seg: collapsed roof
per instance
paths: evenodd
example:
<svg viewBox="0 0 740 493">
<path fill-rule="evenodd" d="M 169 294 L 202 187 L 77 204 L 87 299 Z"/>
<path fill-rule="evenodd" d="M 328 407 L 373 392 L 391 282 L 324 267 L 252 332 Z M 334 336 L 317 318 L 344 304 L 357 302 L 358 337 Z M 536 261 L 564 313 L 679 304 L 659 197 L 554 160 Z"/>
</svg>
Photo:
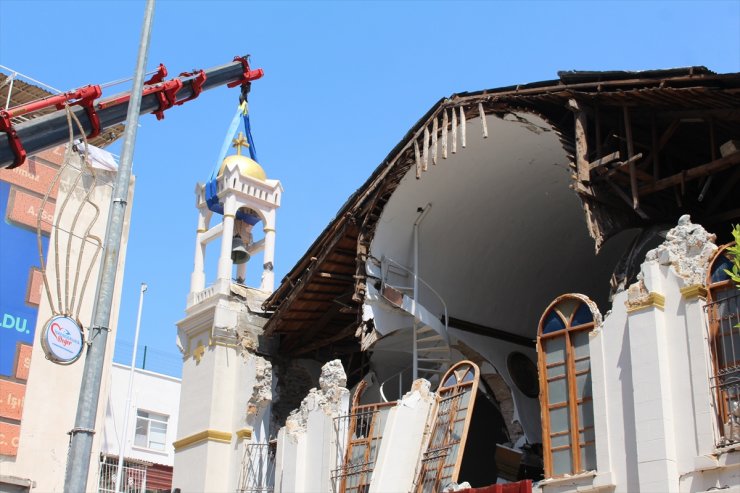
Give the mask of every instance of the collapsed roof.
<svg viewBox="0 0 740 493">
<path fill-rule="evenodd" d="M 561 149 L 550 149 L 551 164 L 563 161 L 567 171 L 562 181 L 549 178 L 553 191 L 566 191 L 581 208 L 581 221 L 597 252 L 611 238 L 632 228 L 646 229 L 675 222 L 685 212 L 709 229 L 720 230 L 740 216 L 740 153 L 734 151 L 731 140 L 740 138 L 740 74 L 716 74 L 702 67 L 642 72 L 560 72 L 557 80 L 454 95 L 439 101 L 420 119 L 347 202 L 263 306 L 274 313 L 266 327 L 268 333 L 281 335 L 281 351 L 295 356 L 331 346 L 335 352 L 357 348 L 355 336 L 368 283 L 366 266 L 381 217 L 404 179 L 418 178 L 442 156 L 442 141 L 460 130 L 459 145 L 464 146 L 466 120 L 470 129 L 475 119 L 486 137 L 488 122 L 515 121 L 523 127 L 556 135 Z M 526 174 L 523 162 L 517 178 L 524 189 L 544 177 L 547 158 L 539 158 L 535 169 Z M 508 154 L 527 153 L 531 144 L 513 136 Z M 505 211 L 506 201 L 498 203 L 496 212 L 504 217 L 522 215 L 520 203 Z M 488 152 L 493 162 L 502 150 L 469 152 L 471 162 Z M 477 179 L 494 181 L 498 169 L 488 170 Z M 484 201 L 470 204 L 465 214 L 481 209 Z M 509 264 L 516 249 L 501 254 Z M 548 224 L 544 217 L 539 223 L 521 218 L 527 225 Z M 490 211 L 483 211 L 477 220 L 481 222 Z M 464 194 L 464 189 L 457 187 L 453 193 Z M 580 249 L 573 254 L 586 256 Z"/>
</svg>

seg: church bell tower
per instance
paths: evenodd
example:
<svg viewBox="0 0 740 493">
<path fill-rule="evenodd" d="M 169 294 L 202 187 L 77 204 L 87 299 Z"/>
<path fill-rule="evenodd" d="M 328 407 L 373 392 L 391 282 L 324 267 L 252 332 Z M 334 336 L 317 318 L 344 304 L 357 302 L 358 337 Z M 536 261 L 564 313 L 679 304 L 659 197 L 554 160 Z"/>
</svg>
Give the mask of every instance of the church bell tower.
<svg viewBox="0 0 740 493">
<path fill-rule="evenodd" d="M 175 450 L 173 488 L 180 488 L 183 493 L 205 491 L 234 491 L 238 489 L 240 470 L 246 449 L 251 443 L 267 443 L 270 400 L 265 395 L 271 396 L 271 367 L 269 362 L 256 354 L 258 338 L 267 319 L 260 306 L 274 288 L 275 217 L 283 191 L 280 181 L 267 178 L 265 171 L 253 158 L 242 153 L 250 144 L 241 132 L 233 142 L 236 153 L 225 157 L 206 184 L 198 184 L 195 191 L 198 222 L 195 245 L 194 267 L 191 277 L 185 318 L 178 323 L 178 345 L 183 355 L 183 368 L 179 420 Z M 262 252 L 261 279 L 258 287 L 246 287 L 247 271 Z M 220 241 L 218 261 L 215 266 L 205 266 L 207 246 L 216 240 Z M 215 280 L 207 286 L 207 267 L 215 268 Z M 253 231 L 261 226 L 265 237 L 254 242 Z"/>
</svg>

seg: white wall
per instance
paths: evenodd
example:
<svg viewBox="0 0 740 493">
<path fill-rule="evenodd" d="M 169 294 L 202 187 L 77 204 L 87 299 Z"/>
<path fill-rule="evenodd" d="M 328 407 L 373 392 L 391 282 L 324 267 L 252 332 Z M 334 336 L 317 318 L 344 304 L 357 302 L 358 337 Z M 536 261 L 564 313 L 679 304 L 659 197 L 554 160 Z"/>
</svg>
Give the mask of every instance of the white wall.
<svg viewBox="0 0 740 493">
<path fill-rule="evenodd" d="M 436 403 L 435 394 L 429 390 L 429 383 L 423 380 L 416 380 L 412 386 L 412 390 L 400 399 L 395 407 L 389 410 L 382 433 L 382 437 L 369 490 L 373 493 L 391 493 L 399 491 L 409 491 L 413 489 L 417 465 L 421 461 L 426 428 L 429 421 L 430 413 Z"/>
<path fill-rule="evenodd" d="M 171 443 L 176 439 L 178 420 L 181 379 L 140 369 L 135 370 L 134 381 L 129 413 L 128 429 L 124 440 L 123 431 L 130 371 L 128 366 L 113 363 L 110 377 L 110 392 L 107 400 L 105 422 L 102 434 L 101 452 L 111 456 L 118 456 L 121 442 L 125 442 L 125 457 L 171 466 L 174 462 L 174 450 Z M 134 445 L 134 440 L 137 415 L 137 409 L 140 409 L 168 416 L 165 451 L 160 451 Z"/>
<path fill-rule="evenodd" d="M 450 316 L 534 339 L 539 318 L 546 307 L 555 297 L 567 292 L 582 292 L 603 306 L 608 298 L 610 276 L 630 237 L 614 237 L 596 256 L 593 240 L 589 237 L 581 203 L 569 186 L 571 182 L 568 159 L 556 134 L 542 118 L 528 113 L 520 113 L 502 118 L 486 116 L 489 138 L 481 137 L 479 118 L 467 120 L 467 146 L 432 165 L 417 180 L 414 166 L 409 169 L 384 207 L 369 250 L 376 259 L 390 257 L 408 267 L 413 265 L 413 225 L 418 216 L 417 207 L 433 204 L 419 225 L 419 274 L 446 302 Z M 435 297 L 420 287 L 419 302 L 437 315 L 442 315 Z M 395 322 L 383 313 L 375 323 L 381 333 L 388 333 L 381 325 Z M 378 272 L 368 263 L 369 273 L 377 276 Z"/>
<path fill-rule="evenodd" d="M 235 349 L 221 346 L 207 346 L 201 360 L 197 361 L 192 357 L 185 359 L 183 366 L 183 388 L 181 396 L 181 418 L 177 428 L 177 440 L 208 430 L 230 433 L 229 443 L 205 440 L 177 450 L 173 475 L 173 487 L 179 487 L 184 492 L 209 491 L 233 491 L 238 477 L 237 467 L 241 464 L 241 441 L 233 433 L 244 427 L 244 422 L 238 422 L 237 409 L 246 418 L 246 404 L 254 384 L 255 374 L 254 356 L 241 357 Z M 204 333 L 201 337 L 208 339 L 210 333 Z M 246 375 L 247 381 L 241 380 Z"/>
<path fill-rule="evenodd" d="M 703 298 L 681 292 L 682 288 L 696 287 L 703 278 L 712 247 L 689 222 L 690 233 L 685 243 L 674 240 L 669 254 L 655 256 L 641 265 L 641 282 L 615 296 L 611 310 L 605 317 L 603 325 L 592 332 L 590 342 L 597 456 L 597 472 L 541 482 L 538 487 L 546 493 L 588 491 L 600 488 L 617 493 L 676 491 L 694 493 L 712 490 L 733 491 L 740 486 L 740 451 L 722 450 L 716 447 L 717 436 L 710 386 L 711 364 Z M 658 295 L 662 302 L 652 301 Z"/>
<path fill-rule="evenodd" d="M 85 352 L 74 364 L 60 366 L 46 359 L 40 344 L 36 342 L 33 347 L 20 432 L 20 444 L 17 457 L 2 461 L 2 475 L 31 479 L 35 484 L 36 491 L 55 492 L 63 490 L 69 444 L 68 433 L 74 426 L 81 380 L 86 356 Z M 120 295 L 124 271 L 131 207 L 126 210 L 110 320 L 110 331 L 108 335 L 98 408 L 96 418 L 96 429 L 101 430 L 105 409 L 105 396 L 108 391 L 109 372 L 115 341 Z M 91 235 L 104 239 L 115 174 L 97 170 L 96 175 L 97 182 L 88 199 L 99 208 L 99 214 L 90 231 Z M 68 230 L 84 196 L 80 187 L 91 187 L 91 181 L 86 179 L 80 184 L 75 183 L 79 161 L 75 160 L 72 167 L 66 169 L 62 175 L 57 203 L 61 203 L 67 195 L 70 199 L 61 221 L 62 228 Z M 88 338 L 100 266 L 100 255 L 90 274 L 87 288 L 83 294 L 79 317 Z M 59 249 L 50 248 L 47 257 L 47 266 L 54 266 L 56 258 L 66 258 L 68 233 L 54 229 L 48 245 L 54 245 L 55 236 L 59 237 Z M 46 322 L 59 311 L 50 306 L 47 296 L 42 295 L 37 318 L 36 334 L 40 334 Z M 96 433 L 93 439 L 91 465 L 88 476 L 88 488 L 94 490 L 98 472 L 97 463 L 101 433 Z M 70 252 L 72 259 L 82 256 L 85 269 L 93 259 L 93 248 L 86 248 L 81 255 L 80 241 L 73 237 Z M 92 221 L 97 212 L 88 204 L 82 207 L 82 212 L 74 230 L 77 235 Z M 47 268 L 47 274 L 52 290 L 58 284 L 53 268 Z M 132 176 L 128 202 L 132 202 L 134 190 Z M 56 207 L 55 218 L 60 214 L 61 207 Z"/>
<path fill-rule="evenodd" d="M 568 186 L 570 182 L 568 159 L 557 136 L 546 121 L 532 114 L 520 113 L 502 118 L 490 115 L 486 117 L 489 138 L 482 138 L 479 118 L 467 120 L 467 146 L 443 159 L 417 179 L 415 167 L 410 168 L 384 208 L 371 245 L 371 254 L 376 259 L 388 257 L 407 266 L 413 265 L 413 225 L 418 216 L 417 208 L 432 203 L 419 228 L 419 276 L 437 291 L 446 303 L 449 316 L 535 340 L 540 316 L 555 297 L 568 292 L 580 292 L 605 305 L 612 269 L 635 232 L 620 235 L 610 240 L 597 256 L 588 233 L 580 200 Z M 511 390 L 516 415 L 530 443 L 541 442 L 539 399 L 526 397 L 514 385 L 506 364 L 507 356 L 513 351 L 523 352 L 536 362 L 535 352 L 523 346 L 450 328 L 450 334 L 478 352 L 495 367 Z M 410 328 L 410 318 L 386 302 L 370 284 L 363 311 L 364 320 L 373 319 L 376 332 L 384 336 L 397 329 Z M 435 296 L 422 287 L 416 300 L 438 317 L 444 313 Z M 380 277 L 380 267 L 368 261 L 368 273 Z M 381 382 L 390 375 L 384 375 L 381 368 L 377 376 Z M 376 344 L 376 349 L 385 349 L 383 339 Z"/>
</svg>

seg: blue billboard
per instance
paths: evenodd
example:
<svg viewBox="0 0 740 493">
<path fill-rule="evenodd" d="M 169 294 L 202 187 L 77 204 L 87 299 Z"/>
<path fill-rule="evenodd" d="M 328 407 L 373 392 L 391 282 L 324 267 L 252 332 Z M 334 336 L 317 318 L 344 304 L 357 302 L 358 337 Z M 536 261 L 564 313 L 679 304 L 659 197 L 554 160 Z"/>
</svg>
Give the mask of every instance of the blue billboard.
<svg viewBox="0 0 740 493">
<path fill-rule="evenodd" d="M 35 157 L 20 167 L 13 170 L 1 170 L 0 175 L 0 267 L 0 354 L 0 377 L 15 377 L 17 353 L 20 344 L 32 345 L 34 341 L 40 291 L 40 261 L 36 229 L 36 218 L 39 214 L 43 198 L 40 192 L 47 189 L 52 176 L 50 172 L 56 163 L 39 162 Z M 41 240 L 45 256 L 48 248 L 48 235 L 44 233 Z M 45 207 L 47 213 L 53 214 L 53 199 Z"/>
</svg>

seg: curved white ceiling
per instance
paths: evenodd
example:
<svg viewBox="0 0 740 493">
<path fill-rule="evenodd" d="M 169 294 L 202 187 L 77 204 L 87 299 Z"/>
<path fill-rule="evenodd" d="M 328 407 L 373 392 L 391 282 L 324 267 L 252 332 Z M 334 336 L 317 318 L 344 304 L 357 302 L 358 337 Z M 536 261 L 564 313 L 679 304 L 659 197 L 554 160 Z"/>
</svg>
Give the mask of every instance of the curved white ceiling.
<svg viewBox="0 0 740 493">
<path fill-rule="evenodd" d="M 482 138 L 480 119 L 467 121 L 467 147 L 462 149 L 458 130 L 457 152 L 433 165 L 417 180 L 412 166 L 383 210 L 371 247 L 371 254 L 378 259 L 389 256 L 410 267 L 413 263 L 412 231 L 418 208 L 430 202 L 432 206 L 420 226 L 420 276 L 442 295 L 449 307 L 449 316 L 534 338 L 541 313 L 555 297 L 566 292 L 578 292 L 588 295 L 604 309 L 609 290 L 608 279 L 630 235 L 613 238 L 596 257 L 578 196 L 570 188 L 568 159 L 554 131 L 544 120 L 532 114 L 507 114 L 504 119 L 487 116 L 488 138 Z"/>
</svg>

